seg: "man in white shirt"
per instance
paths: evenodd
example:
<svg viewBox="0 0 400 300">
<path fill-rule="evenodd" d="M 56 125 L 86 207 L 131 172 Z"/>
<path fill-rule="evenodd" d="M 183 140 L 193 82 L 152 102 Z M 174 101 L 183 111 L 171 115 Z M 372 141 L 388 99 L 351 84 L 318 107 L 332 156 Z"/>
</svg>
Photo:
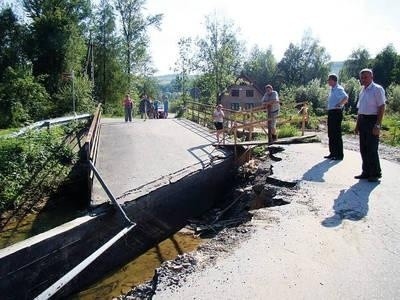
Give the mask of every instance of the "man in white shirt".
<svg viewBox="0 0 400 300">
<path fill-rule="evenodd" d="M 359 134 L 360 146 L 360 151 L 362 159 L 362 173 L 354 178 L 358 179 L 367 179 L 371 182 L 377 182 L 382 175 L 381 170 L 378 152 L 379 138 L 382 121 L 385 110 L 385 105 L 386 99 L 384 89 L 379 85 L 373 82 L 373 73 L 371 69 L 364 69 L 360 71 L 360 82 L 363 87 L 359 96 L 359 100 L 357 105 L 358 109 L 358 115 L 355 133 Z"/>
<path fill-rule="evenodd" d="M 267 108 L 268 120 L 269 118 L 268 125 L 268 130 L 271 130 L 272 141 L 277 141 L 276 126 L 277 117 L 279 116 L 280 106 L 278 92 L 274 91 L 271 85 L 266 85 L 266 92 L 263 97 L 262 99 L 263 105 Z"/>
</svg>

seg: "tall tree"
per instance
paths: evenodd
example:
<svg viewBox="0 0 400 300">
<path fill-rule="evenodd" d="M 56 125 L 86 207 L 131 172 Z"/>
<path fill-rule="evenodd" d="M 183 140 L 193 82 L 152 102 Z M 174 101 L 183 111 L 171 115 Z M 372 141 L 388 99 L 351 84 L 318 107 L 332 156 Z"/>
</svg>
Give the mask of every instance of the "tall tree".
<svg viewBox="0 0 400 300">
<path fill-rule="evenodd" d="M 342 68 L 340 72 L 340 77 L 342 81 L 343 81 L 347 80 L 351 78 L 355 78 L 358 79 L 359 77 L 359 72 L 364 68 L 371 67 L 371 60 L 369 52 L 364 48 L 359 48 L 355 50 L 354 50 L 349 57 L 344 63 Z"/>
<path fill-rule="evenodd" d="M 73 69 L 76 71 L 81 70 L 86 50 L 85 40 L 83 35 L 85 24 L 90 12 L 90 0 L 23 0 L 24 8 L 31 19 L 31 39 L 29 42 L 31 46 L 29 55 L 33 63 L 33 69 L 34 75 L 46 75 L 46 88 L 51 93 L 55 93 L 59 87 L 62 73 Z"/>
<path fill-rule="evenodd" d="M 234 80 L 241 70 L 243 59 L 244 48 L 241 42 L 237 39 L 233 22 L 222 21 L 218 20 L 216 16 L 208 16 L 206 19 L 206 36 L 198 40 L 197 44 L 198 48 L 197 57 L 195 64 L 197 70 L 201 72 L 210 80 L 209 85 L 209 93 L 218 102 L 221 94 Z"/>
<path fill-rule="evenodd" d="M 147 31 L 149 27 L 154 26 L 158 28 L 162 19 L 162 15 L 160 14 L 144 16 L 143 11 L 146 0 L 115 0 L 116 7 L 121 17 L 124 41 L 124 53 L 126 64 L 126 71 L 128 75 L 132 75 L 132 70 L 139 66 L 142 62 L 147 60 L 148 56 L 146 52 L 148 41 Z"/>
<path fill-rule="evenodd" d="M 17 68 L 23 65 L 27 62 L 27 58 L 25 54 L 24 46 L 27 35 L 27 31 L 25 27 L 19 23 L 16 16 L 11 8 L 5 8 L 0 11 L 0 38 L 1 42 L 0 47 L 0 81 L 2 80 L 4 73 L 8 67 Z"/>
<path fill-rule="evenodd" d="M 114 9 L 108 0 L 101 0 L 98 7 L 96 8 L 94 16 L 94 40 L 95 82 L 95 89 L 96 97 L 104 104 L 108 104 L 119 101 L 122 97 L 122 95 L 128 91 L 127 81 L 127 77 L 123 70 L 123 65 L 119 55 L 121 48 L 121 41 L 117 35 Z"/>
<path fill-rule="evenodd" d="M 278 65 L 279 80 L 284 83 L 288 83 L 294 85 L 305 85 L 313 79 L 323 79 L 327 77 L 330 67 L 329 60 L 330 62 L 330 57 L 325 48 L 319 45 L 319 41 L 313 38 L 309 32 L 306 32 L 302 39 L 301 43 L 297 45 L 290 43 L 289 48 L 286 50 L 282 59 Z"/>
<path fill-rule="evenodd" d="M 398 76 L 400 71 L 398 68 L 400 67 L 400 58 L 392 44 L 391 44 L 386 47 L 377 55 L 373 61 L 372 66 L 374 74 L 374 79 L 386 89 L 392 82 L 400 83 L 400 79 L 396 76 Z"/>
<path fill-rule="evenodd" d="M 192 38 L 181 38 L 178 42 L 178 58 L 176 62 L 175 61 L 175 66 L 174 71 L 178 73 L 176 77 L 176 84 L 180 91 L 182 95 L 184 101 L 186 101 L 187 92 L 189 79 L 188 78 L 190 72 L 192 68 Z"/>
<path fill-rule="evenodd" d="M 244 73 L 254 80 L 258 86 L 263 87 L 267 84 L 271 84 L 275 87 L 275 79 L 277 68 L 277 62 L 272 52 L 271 48 L 265 50 L 259 49 L 256 45 L 252 50 L 248 59 L 244 64 Z"/>
</svg>

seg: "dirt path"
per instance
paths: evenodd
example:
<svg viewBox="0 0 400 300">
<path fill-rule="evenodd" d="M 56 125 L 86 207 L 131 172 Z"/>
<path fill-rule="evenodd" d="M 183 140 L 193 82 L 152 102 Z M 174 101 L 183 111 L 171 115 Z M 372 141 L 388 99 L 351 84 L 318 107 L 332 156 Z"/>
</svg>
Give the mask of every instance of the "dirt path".
<svg viewBox="0 0 400 300">
<path fill-rule="evenodd" d="M 325 144 L 285 145 L 286 151 L 279 154 L 284 160 L 274 164 L 274 178 L 287 181 L 299 181 L 297 190 L 280 189 L 281 196 L 290 201 L 289 205 L 256 210 L 250 223 L 226 230 L 196 252 L 179 258 L 177 263 L 167 262 L 152 283 L 155 289 L 154 299 L 265 299 L 312 298 L 337 299 L 344 298 L 395 299 L 400 293 L 400 192 L 398 177 L 400 173 L 400 164 L 382 160 L 383 178 L 379 184 L 355 180 L 352 176 L 359 174 L 361 163 L 359 153 L 345 150 L 345 159 L 341 162 L 328 161 L 321 158 L 328 152 Z M 180 275 L 182 269 L 190 270 Z"/>
</svg>

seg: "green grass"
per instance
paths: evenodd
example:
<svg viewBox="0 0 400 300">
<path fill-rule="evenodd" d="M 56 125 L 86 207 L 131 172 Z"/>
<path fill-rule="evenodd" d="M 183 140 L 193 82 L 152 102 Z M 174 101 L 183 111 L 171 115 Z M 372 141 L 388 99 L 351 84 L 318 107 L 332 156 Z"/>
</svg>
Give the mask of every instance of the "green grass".
<svg viewBox="0 0 400 300">
<path fill-rule="evenodd" d="M 277 128 L 278 133 L 278 137 L 281 138 L 291 137 L 298 136 L 299 134 L 299 128 L 290 124 L 286 124 L 282 126 Z"/>
<path fill-rule="evenodd" d="M 0 137 L 3 136 L 10 134 L 14 132 L 18 131 L 18 128 L 10 128 L 6 129 L 0 129 Z"/>
</svg>

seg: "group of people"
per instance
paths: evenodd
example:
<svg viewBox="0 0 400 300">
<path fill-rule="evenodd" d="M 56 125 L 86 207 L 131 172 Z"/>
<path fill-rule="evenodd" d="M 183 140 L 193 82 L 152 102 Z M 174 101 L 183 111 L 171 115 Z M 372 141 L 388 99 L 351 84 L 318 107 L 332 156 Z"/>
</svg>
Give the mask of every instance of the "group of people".
<svg viewBox="0 0 400 300">
<path fill-rule="evenodd" d="M 164 118 L 168 118 L 168 114 L 169 104 L 168 98 L 164 95 L 162 97 L 162 101 L 154 100 L 153 102 L 145 93 L 141 98 L 139 105 L 139 110 L 141 119 L 145 119 L 149 118 L 154 119 Z M 130 95 L 126 93 L 125 99 L 124 97 L 123 103 L 125 118 L 125 122 L 132 122 L 132 116 L 134 112 L 133 107 L 134 109 L 134 102 Z M 159 110 L 160 104 L 162 102 L 162 109 Z"/>
<path fill-rule="evenodd" d="M 362 171 L 360 175 L 356 175 L 354 179 L 366 179 L 370 182 L 377 182 L 382 176 L 378 150 L 380 132 L 385 109 L 386 98 L 384 88 L 373 81 L 373 71 L 370 69 L 364 69 L 359 72 L 360 81 L 362 88 L 360 92 L 357 105 L 358 111 L 355 133 L 359 135 L 359 144 L 362 161 Z M 343 110 L 344 106 L 348 101 L 348 96 L 342 87 L 338 83 L 338 79 L 336 74 L 331 74 L 328 78 L 328 84 L 331 88 L 328 100 L 328 125 L 329 153 L 325 158 L 333 160 L 343 160 L 343 145 L 341 124 L 343 117 Z"/>
<path fill-rule="evenodd" d="M 360 150 L 362 161 L 362 171 L 360 175 L 356 175 L 354 179 L 366 179 L 370 182 L 377 182 L 382 176 L 378 152 L 379 139 L 380 131 L 385 110 L 385 106 L 386 98 L 384 89 L 373 81 L 373 71 L 370 69 L 362 69 L 359 74 L 362 87 L 357 104 L 358 112 L 355 134 L 359 135 Z M 348 101 L 348 96 L 343 87 L 338 84 L 338 76 L 335 74 L 330 74 L 327 81 L 330 88 L 330 92 L 327 100 L 329 152 L 324 158 L 339 161 L 344 160 L 342 133 L 343 108 Z M 266 110 L 268 118 L 268 129 L 271 133 L 273 142 L 277 140 L 276 121 L 280 111 L 280 103 L 278 93 L 274 91 L 272 86 L 268 84 L 265 88 L 265 93 L 262 99 L 262 102 Z M 223 124 L 224 114 L 222 105 L 218 103 L 213 114 L 216 131 L 217 144 L 221 143 L 221 133 L 223 136 Z"/>
</svg>

